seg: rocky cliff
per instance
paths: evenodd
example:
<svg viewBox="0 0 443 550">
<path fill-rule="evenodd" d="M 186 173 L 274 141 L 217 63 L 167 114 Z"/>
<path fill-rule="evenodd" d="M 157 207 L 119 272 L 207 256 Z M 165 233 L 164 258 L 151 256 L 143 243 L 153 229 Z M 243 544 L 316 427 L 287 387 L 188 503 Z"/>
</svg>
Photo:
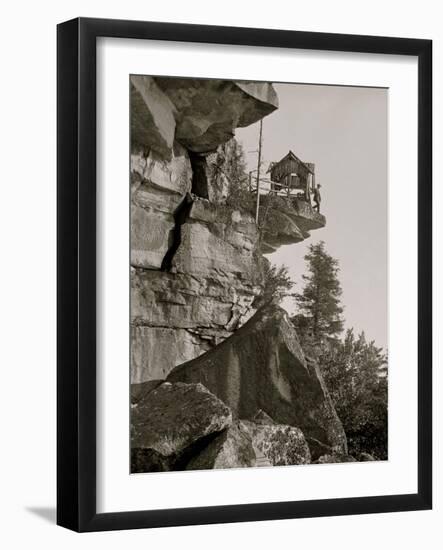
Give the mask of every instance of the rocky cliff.
<svg viewBox="0 0 443 550">
<path fill-rule="evenodd" d="M 257 465 L 258 454 L 266 465 L 289 463 L 288 456 L 298 456 L 298 463 L 310 462 L 323 454 L 346 453 L 346 439 L 317 368 L 305 360 L 293 328 L 282 310 L 274 307 L 255 310 L 263 285 L 262 275 L 263 254 L 308 237 L 310 231 L 324 226 L 326 220 L 303 201 L 276 198 L 263 200 L 261 215 L 267 218 L 261 239 L 252 213 L 226 203 L 229 182 L 222 171 L 211 169 L 217 148 L 232 138 L 235 128 L 251 124 L 274 111 L 279 105 L 272 84 L 224 81 L 131 76 L 131 379 L 134 394 L 132 424 L 133 471 L 209 467 L 224 467 L 228 464 Z M 171 394 L 177 402 L 196 402 L 200 413 L 208 403 L 224 417 L 189 418 L 196 432 L 185 436 L 174 431 L 175 416 L 165 428 L 161 408 Z M 275 426 L 263 428 L 252 419 L 260 409 L 270 416 Z M 264 431 L 268 440 L 282 441 L 282 433 L 293 446 L 277 449 L 264 445 Z M 178 443 L 173 448 L 163 446 L 169 436 Z"/>
<path fill-rule="evenodd" d="M 199 355 L 232 334 L 254 311 L 252 305 L 261 288 L 260 261 L 257 248 L 258 236 L 254 222 L 249 214 L 196 197 L 184 196 L 181 203 L 186 219 L 179 220 L 180 208 L 163 213 L 138 206 L 140 197 L 144 197 L 146 184 L 142 184 L 133 195 L 133 212 L 132 219 L 134 240 L 131 277 L 132 291 L 131 299 L 132 333 L 132 382 L 138 382 L 166 376 L 174 366 Z M 151 243 L 160 245 L 156 251 Z M 170 205 L 175 199 L 167 197 Z M 165 197 L 157 192 L 156 197 Z"/>
<path fill-rule="evenodd" d="M 173 79 L 131 76 L 131 85 L 131 379 L 133 384 L 166 376 L 174 366 L 199 355 L 229 336 L 253 313 L 252 303 L 261 290 L 260 257 L 258 250 L 258 232 L 251 214 L 225 205 L 227 185 L 222 176 L 217 177 L 209 170 L 211 155 L 219 146 L 233 136 L 236 127 L 249 125 L 275 110 L 279 104 L 272 85 L 214 80 Z"/>
<path fill-rule="evenodd" d="M 252 213 L 225 205 L 228 183 L 222 171 L 211 170 L 214 150 L 233 136 L 235 128 L 253 123 L 275 110 L 279 104 L 272 84 L 210 80 L 184 79 L 131 76 L 131 381 L 135 383 L 166 376 L 174 366 L 198 356 L 227 338 L 254 313 L 253 300 L 261 291 L 261 256 L 258 233 Z M 301 203 L 284 204 L 285 210 L 273 203 L 269 209 L 264 202 L 269 219 L 261 250 L 267 252 L 274 250 L 280 245 L 299 241 L 308 236 L 308 230 L 324 225 L 324 218 Z"/>
</svg>

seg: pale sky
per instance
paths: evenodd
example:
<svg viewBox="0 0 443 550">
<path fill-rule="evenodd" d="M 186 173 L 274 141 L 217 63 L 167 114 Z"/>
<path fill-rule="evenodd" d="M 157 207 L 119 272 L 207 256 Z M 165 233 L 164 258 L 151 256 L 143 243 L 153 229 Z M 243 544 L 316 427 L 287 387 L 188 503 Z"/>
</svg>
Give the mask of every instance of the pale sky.
<svg viewBox="0 0 443 550">
<path fill-rule="evenodd" d="M 279 109 L 263 119 L 263 155 L 266 169 L 270 161 L 279 161 L 290 149 L 303 161 L 316 163 L 316 182 L 322 185 L 322 198 L 321 211 L 327 218 L 326 228 L 312 231 L 310 238 L 301 243 L 281 247 L 276 253 L 266 256 L 274 263 L 287 265 L 299 291 L 302 287 L 301 275 L 306 271 L 304 258 L 309 244 L 324 240 L 327 252 L 339 261 L 340 269 L 339 277 L 343 291 L 342 299 L 346 327 L 354 327 L 357 332 L 364 330 L 368 339 L 373 339 L 378 346 L 387 348 L 387 123 L 388 93 L 387 89 L 290 84 L 273 84 L 279 97 Z M 236 130 L 236 138 L 243 144 L 249 171 L 256 168 L 258 154 L 251 152 L 257 149 L 259 127 L 258 123 L 246 128 Z M 282 305 L 291 312 L 296 310 L 292 299 Z"/>
</svg>

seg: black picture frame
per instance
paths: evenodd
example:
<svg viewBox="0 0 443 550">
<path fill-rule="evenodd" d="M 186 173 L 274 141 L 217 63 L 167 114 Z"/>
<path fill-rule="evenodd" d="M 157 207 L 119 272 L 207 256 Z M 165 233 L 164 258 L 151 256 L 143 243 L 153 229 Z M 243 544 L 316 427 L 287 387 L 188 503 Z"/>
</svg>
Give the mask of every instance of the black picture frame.
<svg viewBox="0 0 443 550">
<path fill-rule="evenodd" d="M 428 40 L 228 27 L 100 19 L 78 18 L 58 25 L 57 166 L 57 271 L 57 365 L 57 524 L 78 532 L 312 517 L 432 509 L 432 275 L 432 42 Z M 96 251 L 96 41 L 97 37 L 106 37 L 287 48 L 416 56 L 418 60 L 418 416 L 418 490 L 416 494 L 235 505 L 111 513 L 96 513 Z"/>
</svg>

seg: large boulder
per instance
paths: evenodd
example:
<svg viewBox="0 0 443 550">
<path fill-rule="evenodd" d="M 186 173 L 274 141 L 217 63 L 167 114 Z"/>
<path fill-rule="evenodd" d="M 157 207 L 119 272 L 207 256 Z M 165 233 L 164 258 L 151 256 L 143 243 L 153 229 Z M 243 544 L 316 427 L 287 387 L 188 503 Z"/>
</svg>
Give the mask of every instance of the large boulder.
<svg viewBox="0 0 443 550">
<path fill-rule="evenodd" d="M 302 231 L 307 232 L 325 227 L 326 223 L 326 219 L 324 215 L 316 211 L 308 201 L 297 199 L 292 199 L 287 205 L 290 209 L 295 211 L 295 218 Z"/>
<path fill-rule="evenodd" d="M 132 149 L 142 148 L 146 150 L 152 149 L 168 160 L 171 156 L 174 138 L 190 150 L 196 152 L 205 152 L 214 151 L 218 145 L 227 141 L 233 136 L 236 128 L 250 125 L 271 113 L 278 107 L 278 97 L 271 83 L 236 82 L 231 80 L 158 77 L 131 75 L 131 123 Z"/>
<path fill-rule="evenodd" d="M 185 461 L 188 453 L 191 457 L 199 445 L 204 446 L 210 437 L 230 426 L 232 419 L 231 412 L 227 406 L 200 384 L 167 383 L 165 382 L 150 391 L 143 392 L 131 409 L 131 472 L 166 471 L 174 468 L 181 459 Z"/>
<path fill-rule="evenodd" d="M 293 217 L 282 211 L 275 208 L 270 208 L 266 211 L 266 207 L 262 205 L 261 210 L 266 212 L 266 221 L 264 225 L 262 244 L 262 253 L 267 254 L 275 252 L 280 246 L 293 244 L 301 242 L 308 236 L 302 232 Z"/>
<path fill-rule="evenodd" d="M 292 426 L 275 424 L 257 424 L 257 423 L 244 420 L 240 422 L 241 428 L 249 434 L 251 438 L 253 447 L 257 454 L 263 455 L 269 461 L 272 466 L 277 466 L 307 464 L 311 462 L 311 457 L 310 450 L 302 431 L 298 428 Z"/>
<path fill-rule="evenodd" d="M 228 80 L 155 77 L 155 81 L 174 106 L 175 110 L 174 115 L 176 123 L 176 139 L 188 149 L 195 152 L 205 152 L 214 151 L 218 145 L 231 139 L 236 128 L 251 125 L 278 108 L 278 97 L 271 83 L 263 82 L 258 83 L 240 82 Z"/>
<path fill-rule="evenodd" d="M 347 451 L 346 437 L 341 423 L 337 415 L 317 365 L 307 364 L 294 329 L 285 311 L 277 306 L 272 305 L 261 308 L 249 321 L 223 342 L 200 357 L 174 368 L 167 378 L 172 382 L 201 383 L 226 403 L 238 419 L 252 418 L 258 409 L 262 409 L 277 423 L 300 428 L 305 436 L 314 438 L 336 451 L 345 455 Z"/>
<path fill-rule="evenodd" d="M 139 148 L 155 150 L 165 158 L 170 158 L 175 134 L 176 125 L 174 116 L 175 108 L 173 104 L 158 86 L 153 77 L 140 75 L 134 75 L 130 76 L 131 98 L 131 149 Z"/>
<path fill-rule="evenodd" d="M 300 242 L 309 237 L 311 230 L 320 229 L 326 225 L 326 218 L 321 214 L 315 211 L 310 203 L 301 198 L 293 197 L 290 198 L 277 195 L 269 194 L 261 198 L 260 205 L 260 223 L 264 226 L 263 234 L 262 249 L 263 253 L 272 253 L 281 246 Z"/>
<path fill-rule="evenodd" d="M 212 441 L 196 456 L 190 460 L 186 467 L 187 470 L 220 469 L 252 467 L 256 465 L 256 455 L 249 435 L 239 428 L 238 424 L 233 424 L 226 430 L 219 435 Z"/>
<path fill-rule="evenodd" d="M 277 425 L 268 417 L 263 416 L 255 421 L 240 420 L 234 423 L 212 441 L 196 456 L 187 464 L 186 469 L 240 468 L 247 467 L 276 466 L 307 464 L 311 462 L 310 451 L 302 432 L 297 428 L 291 426 Z"/>
<path fill-rule="evenodd" d="M 139 401 L 143 399 L 149 393 L 155 389 L 160 385 L 164 383 L 164 379 L 157 379 L 141 383 L 137 383 L 131 384 L 131 407 L 135 407 Z"/>
</svg>

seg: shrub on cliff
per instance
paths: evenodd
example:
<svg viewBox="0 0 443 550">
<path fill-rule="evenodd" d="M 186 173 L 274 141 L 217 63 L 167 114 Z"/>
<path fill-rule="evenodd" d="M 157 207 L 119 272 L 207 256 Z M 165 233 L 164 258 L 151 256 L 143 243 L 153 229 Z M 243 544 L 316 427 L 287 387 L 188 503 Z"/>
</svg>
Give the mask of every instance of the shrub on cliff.
<svg viewBox="0 0 443 550">
<path fill-rule="evenodd" d="M 232 139 L 220 146 L 217 151 L 217 160 L 215 164 L 223 171 L 229 182 L 227 204 L 236 208 L 241 208 L 251 213 L 255 212 L 255 200 L 249 191 L 248 186 L 248 176 L 246 170 L 246 162 L 243 147 L 234 137 Z"/>
<path fill-rule="evenodd" d="M 258 307 L 272 303 L 279 306 L 285 297 L 294 296 L 292 289 L 295 284 L 290 277 L 287 266 L 283 265 L 279 266 L 272 264 L 265 258 L 263 258 L 262 267 L 264 285 L 263 290 L 259 297 L 256 299 L 255 306 Z"/>
<path fill-rule="evenodd" d="M 349 329 L 343 341 L 337 340 L 322 357 L 321 364 L 322 372 L 336 409 L 347 434 L 349 453 L 357 456 L 362 453 L 369 453 L 375 458 L 381 460 L 387 459 L 387 402 L 388 392 L 386 367 L 388 358 L 381 348 L 377 347 L 373 341 L 368 342 L 363 332 L 357 337 L 354 336 L 354 331 Z"/>
</svg>

